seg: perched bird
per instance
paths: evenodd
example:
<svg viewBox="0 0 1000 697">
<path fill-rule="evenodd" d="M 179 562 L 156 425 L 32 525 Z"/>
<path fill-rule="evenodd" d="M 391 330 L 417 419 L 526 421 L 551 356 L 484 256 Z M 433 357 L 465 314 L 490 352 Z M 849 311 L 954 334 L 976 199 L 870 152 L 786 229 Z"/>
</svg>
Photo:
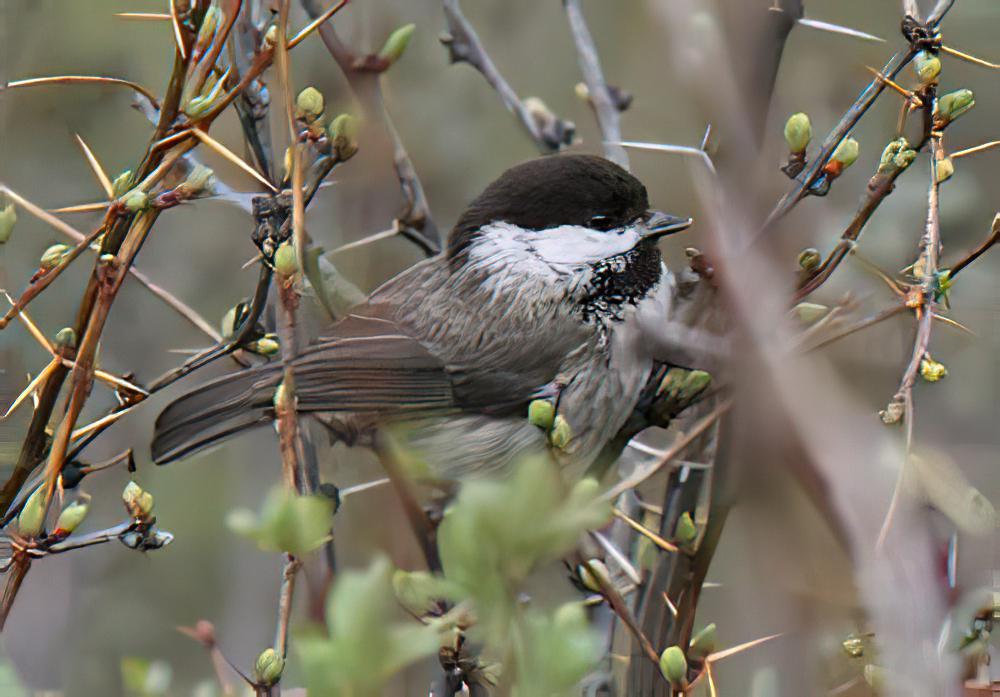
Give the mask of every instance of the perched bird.
<svg viewBox="0 0 1000 697">
<path fill-rule="evenodd" d="M 698 360 L 703 340 L 670 318 L 676 284 L 655 243 L 659 237 L 687 228 L 692 221 L 650 210 L 646 189 L 633 175 L 603 158 L 586 155 L 553 155 L 523 163 L 506 171 L 472 202 L 451 231 L 445 251 L 412 267 L 385 283 L 297 357 L 293 365 L 299 412 L 316 413 L 348 444 L 365 444 L 378 429 L 391 424 L 405 446 L 429 466 L 434 478 L 448 479 L 503 469 L 520 455 L 547 450 L 561 460 L 588 464 L 626 422 L 657 361 L 692 367 Z M 154 461 L 164 464 L 274 419 L 273 395 L 282 378 L 281 364 L 267 364 L 223 376 L 175 400 L 158 418 L 152 449 Z M 559 448 L 552 449 L 548 432 L 528 420 L 529 406 L 536 400 L 549 400 L 561 425 Z"/>
</svg>

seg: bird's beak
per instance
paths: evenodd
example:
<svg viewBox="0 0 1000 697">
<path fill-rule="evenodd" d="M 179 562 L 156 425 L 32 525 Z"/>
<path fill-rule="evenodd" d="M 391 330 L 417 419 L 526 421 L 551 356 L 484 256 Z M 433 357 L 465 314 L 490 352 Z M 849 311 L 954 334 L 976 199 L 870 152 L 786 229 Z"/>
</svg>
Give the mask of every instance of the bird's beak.
<svg viewBox="0 0 1000 697">
<path fill-rule="evenodd" d="M 642 235 L 643 239 L 657 239 L 661 237 L 686 230 L 694 221 L 690 218 L 682 218 L 654 210 L 648 212 L 644 222 L 646 230 Z"/>
</svg>

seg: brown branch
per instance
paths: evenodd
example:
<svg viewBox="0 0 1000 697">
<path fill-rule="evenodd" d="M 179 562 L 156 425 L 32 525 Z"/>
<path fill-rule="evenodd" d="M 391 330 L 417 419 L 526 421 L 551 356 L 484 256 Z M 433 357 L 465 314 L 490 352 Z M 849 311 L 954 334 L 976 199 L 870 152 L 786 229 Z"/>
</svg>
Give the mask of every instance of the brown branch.
<svg viewBox="0 0 1000 697">
<path fill-rule="evenodd" d="M 368 115 L 382 123 L 393 144 L 394 152 L 394 165 L 404 201 L 404 209 L 396 219 L 398 232 L 419 247 L 428 257 L 442 250 L 442 238 L 430 212 L 422 184 L 384 104 L 380 80 L 381 71 L 364 70 L 357 54 L 341 40 L 334 27 L 327 22 L 317 28 L 322 41 L 344 75 L 352 92 Z M 320 17 L 319 0 L 302 0 L 302 4 L 312 18 Z"/>
</svg>

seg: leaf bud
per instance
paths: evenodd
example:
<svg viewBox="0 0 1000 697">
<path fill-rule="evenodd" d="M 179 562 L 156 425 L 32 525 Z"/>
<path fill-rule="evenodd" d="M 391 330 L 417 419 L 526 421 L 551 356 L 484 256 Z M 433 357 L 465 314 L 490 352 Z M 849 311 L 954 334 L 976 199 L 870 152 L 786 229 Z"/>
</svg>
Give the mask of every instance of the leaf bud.
<svg viewBox="0 0 1000 697">
<path fill-rule="evenodd" d="M 262 356 L 269 357 L 276 355 L 280 352 L 280 342 L 275 334 L 270 333 L 253 342 L 248 343 L 246 347 L 251 352 Z"/>
<path fill-rule="evenodd" d="M 791 152 L 796 154 L 804 152 L 812 139 L 812 129 L 810 119 L 808 115 L 800 112 L 792 115 L 786 122 L 784 129 L 784 136 Z"/>
<path fill-rule="evenodd" d="M 67 245 L 59 243 L 51 246 L 44 251 L 40 259 L 40 268 L 46 270 L 51 269 L 59 265 L 63 257 L 72 249 Z"/>
<path fill-rule="evenodd" d="M 358 151 L 357 138 L 357 123 L 354 117 L 347 113 L 338 115 L 327 127 L 327 134 L 332 144 L 334 152 L 338 160 L 345 161 L 351 158 Z"/>
<path fill-rule="evenodd" d="M 296 117 L 308 123 L 312 123 L 318 119 L 323 113 L 325 109 L 325 102 L 323 94 L 313 86 L 308 86 L 297 94 L 295 102 L 295 107 Z"/>
<path fill-rule="evenodd" d="M 940 184 L 948 180 L 954 175 L 955 169 L 954 164 L 952 159 L 947 157 L 942 157 L 935 162 L 935 178 L 937 183 Z"/>
<path fill-rule="evenodd" d="M 601 560 L 594 558 L 583 564 L 580 564 L 577 571 L 580 581 L 585 588 L 595 593 L 602 593 L 602 581 L 606 586 L 611 584 L 610 575 L 606 565 Z"/>
<path fill-rule="evenodd" d="M 548 432 L 552 428 L 555 417 L 555 408 L 552 402 L 546 399 L 535 399 L 529 404 L 528 411 L 528 422 Z"/>
<path fill-rule="evenodd" d="M 934 82 L 937 78 L 941 71 L 942 65 L 940 59 L 935 55 L 928 51 L 921 51 L 915 59 L 913 65 L 918 77 L 923 84 L 928 84 Z"/>
<path fill-rule="evenodd" d="M 272 686 L 278 682 L 284 669 L 285 661 L 273 648 L 268 648 L 259 655 L 255 663 L 253 671 L 255 680 L 260 684 L 266 686 Z"/>
<path fill-rule="evenodd" d="M 715 651 L 717 642 L 716 633 L 716 627 L 715 623 L 710 623 L 695 634 L 691 639 L 689 644 L 688 655 L 695 659 L 702 660 Z"/>
<path fill-rule="evenodd" d="M 132 213 L 137 213 L 149 208 L 149 198 L 148 194 L 140 189 L 133 189 L 125 194 L 120 200 L 123 206 Z"/>
<path fill-rule="evenodd" d="M 298 265 L 295 248 L 291 243 L 287 242 L 281 244 L 275 252 L 274 257 L 274 267 L 278 274 L 282 276 L 289 277 L 297 273 L 298 269 Z"/>
<path fill-rule="evenodd" d="M 904 138 L 900 138 L 890 142 L 883 151 L 878 169 L 878 173 L 887 174 L 897 174 L 907 168 L 915 160 L 917 153 L 909 145 L 908 141 Z"/>
<path fill-rule="evenodd" d="M 0 209 L 0 245 L 5 244 L 11 237 L 17 218 L 15 207 L 13 204 L 8 204 Z"/>
<path fill-rule="evenodd" d="M 948 372 L 945 365 L 932 359 L 929 355 L 925 355 L 920 364 L 920 374 L 923 379 L 928 382 L 937 382 L 946 377 Z"/>
<path fill-rule="evenodd" d="M 123 491 L 122 498 L 124 504 L 127 512 L 134 518 L 148 518 L 153 509 L 154 503 L 153 497 L 150 493 L 145 491 L 135 481 L 130 481 Z"/>
<path fill-rule="evenodd" d="M 388 64 L 386 65 L 391 65 L 398 61 L 405 51 L 410 41 L 415 29 L 415 24 L 408 24 L 398 28 L 392 32 L 379 52 L 377 56 Z"/>
<path fill-rule="evenodd" d="M 18 516 L 18 533 L 25 537 L 36 537 L 40 535 L 43 529 L 46 515 L 46 488 L 44 484 L 37 487 L 25 502 Z"/>
<path fill-rule="evenodd" d="M 64 327 L 57 332 L 54 338 L 54 347 L 57 349 L 71 349 L 76 348 L 77 342 L 77 338 L 76 333 L 72 327 Z"/>
<path fill-rule="evenodd" d="M 662 675 L 667 679 L 676 690 L 683 690 L 687 683 L 687 675 L 688 667 L 687 660 L 683 651 L 679 646 L 674 645 L 669 647 L 663 651 L 660 657 L 659 664 Z"/>
<path fill-rule="evenodd" d="M 934 117 L 934 126 L 939 129 L 947 125 L 972 108 L 976 104 L 973 92 L 968 89 L 961 89 L 939 97 Z"/>
<path fill-rule="evenodd" d="M 116 198 L 118 198 L 125 194 L 131 188 L 132 174 L 133 174 L 131 169 L 125 170 L 116 177 L 112 183 L 112 195 Z"/>
<path fill-rule="evenodd" d="M 560 450 L 565 450 L 572 438 L 572 429 L 568 421 L 561 415 L 556 415 L 553 422 L 552 429 L 550 433 L 550 442 L 553 447 Z"/>
<path fill-rule="evenodd" d="M 62 537 L 69 536 L 84 520 L 89 510 L 89 504 L 85 501 L 78 500 L 70 503 L 60 512 L 55 525 L 55 529 L 53 534 Z"/>
<path fill-rule="evenodd" d="M 858 141 L 852 138 L 846 138 L 838 145 L 833 154 L 831 159 L 841 164 L 842 169 L 849 167 L 858 159 L 860 149 Z"/>
<path fill-rule="evenodd" d="M 799 320 L 804 324 L 809 325 L 819 320 L 829 312 L 829 308 L 821 304 L 806 302 L 802 302 L 795 306 L 794 310 Z"/>
<path fill-rule="evenodd" d="M 696 540 L 698 533 L 697 527 L 692 518 L 689 512 L 685 511 L 679 517 L 675 528 L 674 537 L 675 541 L 681 546 L 688 546 Z"/>
<path fill-rule="evenodd" d="M 805 271 L 810 272 L 815 270 L 820 266 L 822 259 L 818 250 L 810 247 L 802 250 L 798 256 L 797 262 L 800 268 Z"/>
</svg>

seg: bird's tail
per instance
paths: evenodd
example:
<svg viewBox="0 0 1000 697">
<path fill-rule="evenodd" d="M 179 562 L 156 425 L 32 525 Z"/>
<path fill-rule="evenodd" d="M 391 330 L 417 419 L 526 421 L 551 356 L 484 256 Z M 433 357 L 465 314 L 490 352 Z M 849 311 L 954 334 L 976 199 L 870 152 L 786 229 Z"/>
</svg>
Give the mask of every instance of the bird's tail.
<svg viewBox="0 0 1000 697">
<path fill-rule="evenodd" d="M 273 394 L 282 377 L 280 364 L 271 364 L 252 368 L 218 378 L 181 397 L 169 405 L 159 416 L 155 425 L 155 433 L 151 448 L 154 462 L 162 465 L 203 449 L 245 430 L 272 422 L 274 417 Z"/>
</svg>

